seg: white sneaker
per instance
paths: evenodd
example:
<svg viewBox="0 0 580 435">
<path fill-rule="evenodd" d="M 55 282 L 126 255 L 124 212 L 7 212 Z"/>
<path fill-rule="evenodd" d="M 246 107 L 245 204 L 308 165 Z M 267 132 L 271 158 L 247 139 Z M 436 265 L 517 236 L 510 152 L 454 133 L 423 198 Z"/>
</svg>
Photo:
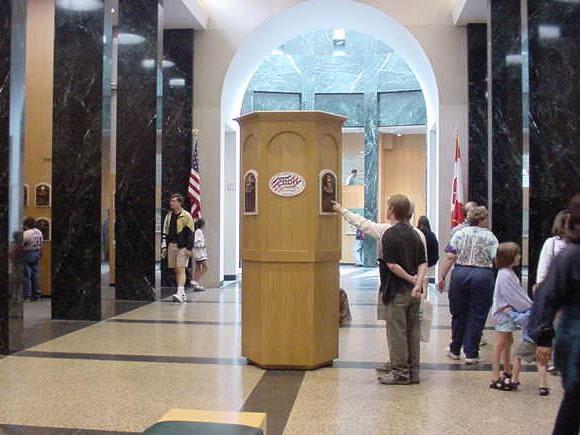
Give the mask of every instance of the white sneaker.
<svg viewBox="0 0 580 435">
<path fill-rule="evenodd" d="M 446 356 L 450 359 L 457 361 L 460 360 L 460 355 L 457 355 L 453 353 L 450 351 L 448 351 Z"/>
<path fill-rule="evenodd" d="M 183 303 L 184 301 L 183 295 L 179 294 L 180 293 L 175 293 L 172 297 L 173 301 L 176 302 Z"/>
<path fill-rule="evenodd" d="M 476 365 L 481 363 L 484 361 L 479 357 L 477 358 L 466 358 L 465 360 L 465 364 L 468 365 Z"/>
<path fill-rule="evenodd" d="M 191 280 L 190 283 L 193 288 L 195 288 L 199 287 L 199 283 L 194 280 Z"/>
</svg>

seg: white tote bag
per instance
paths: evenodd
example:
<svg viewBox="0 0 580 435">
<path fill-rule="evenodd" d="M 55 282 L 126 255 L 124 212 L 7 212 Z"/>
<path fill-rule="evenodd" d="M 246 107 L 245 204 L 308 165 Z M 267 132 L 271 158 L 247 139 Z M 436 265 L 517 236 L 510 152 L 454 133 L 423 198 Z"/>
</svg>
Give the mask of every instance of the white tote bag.
<svg viewBox="0 0 580 435">
<path fill-rule="evenodd" d="M 428 299 L 429 292 L 427 291 L 426 297 L 421 300 L 420 315 L 420 338 L 422 342 L 429 342 L 433 317 L 433 305 Z"/>
</svg>

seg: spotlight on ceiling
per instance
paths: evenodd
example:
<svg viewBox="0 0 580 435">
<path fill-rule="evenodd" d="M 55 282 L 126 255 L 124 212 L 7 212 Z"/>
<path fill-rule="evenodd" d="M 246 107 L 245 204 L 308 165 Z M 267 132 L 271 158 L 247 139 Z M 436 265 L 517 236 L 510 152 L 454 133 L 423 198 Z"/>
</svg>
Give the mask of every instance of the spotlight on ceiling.
<svg viewBox="0 0 580 435">
<path fill-rule="evenodd" d="M 345 29 L 339 28 L 337 29 L 335 29 L 332 33 L 332 40 L 335 41 L 342 41 L 346 40 L 346 33 Z"/>
<path fill-rule="evenodd" d="M 56 6 L 62 9 L 70 10 L 75 11 L 94 11 L 103 8 L 103 2 L 100 0 L 57 0 Z"/>
<path fill-rule="evenodd" d="M 284 51 L 282 46 L 273 50 L 272 50 L 271 54 L 274 56 L 282 56 L 284 55 Z"/>
<path fill-rule="evenodd" d="M 121 45 L 135 45 L 143 43 L 146 39 L 142 36 L 137 34 L 129 33 L 119 33 L 117 39 L 118 37 L 118 44 Z"/>
</svg>

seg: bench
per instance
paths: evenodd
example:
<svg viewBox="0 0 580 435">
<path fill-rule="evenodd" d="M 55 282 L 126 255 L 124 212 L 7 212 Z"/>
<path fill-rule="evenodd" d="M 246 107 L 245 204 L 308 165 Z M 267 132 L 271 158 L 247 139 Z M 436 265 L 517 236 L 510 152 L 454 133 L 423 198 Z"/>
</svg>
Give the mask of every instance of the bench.
<svg viewBox="0 0 580 435">
<path fill-rule="evenodd" d="M 266 414 L 262 413 L 236 412 L 212 411 L 191 410 L 183 409 L 173 409 L 168 412 L 154 425 L 147 429 L 144 433 L 146 435 L 266 435 Z"/>
</svg>

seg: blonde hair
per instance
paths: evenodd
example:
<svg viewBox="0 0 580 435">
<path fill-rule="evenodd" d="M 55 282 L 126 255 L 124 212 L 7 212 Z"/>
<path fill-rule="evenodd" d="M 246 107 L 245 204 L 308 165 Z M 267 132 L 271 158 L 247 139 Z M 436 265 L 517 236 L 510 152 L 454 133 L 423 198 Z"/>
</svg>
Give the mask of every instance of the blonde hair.
<svg viewBox="0 0 580 435">
<path fill-rule="evenodd" d="M 486 219 L 487 219 L 488 216 L 488 212 L 485 206 L 477 206 L 469 211 L 467 216 L 467 220 L 469 224 L 469 225 L 474 226 L 479 224 Z"/>
</svg>

